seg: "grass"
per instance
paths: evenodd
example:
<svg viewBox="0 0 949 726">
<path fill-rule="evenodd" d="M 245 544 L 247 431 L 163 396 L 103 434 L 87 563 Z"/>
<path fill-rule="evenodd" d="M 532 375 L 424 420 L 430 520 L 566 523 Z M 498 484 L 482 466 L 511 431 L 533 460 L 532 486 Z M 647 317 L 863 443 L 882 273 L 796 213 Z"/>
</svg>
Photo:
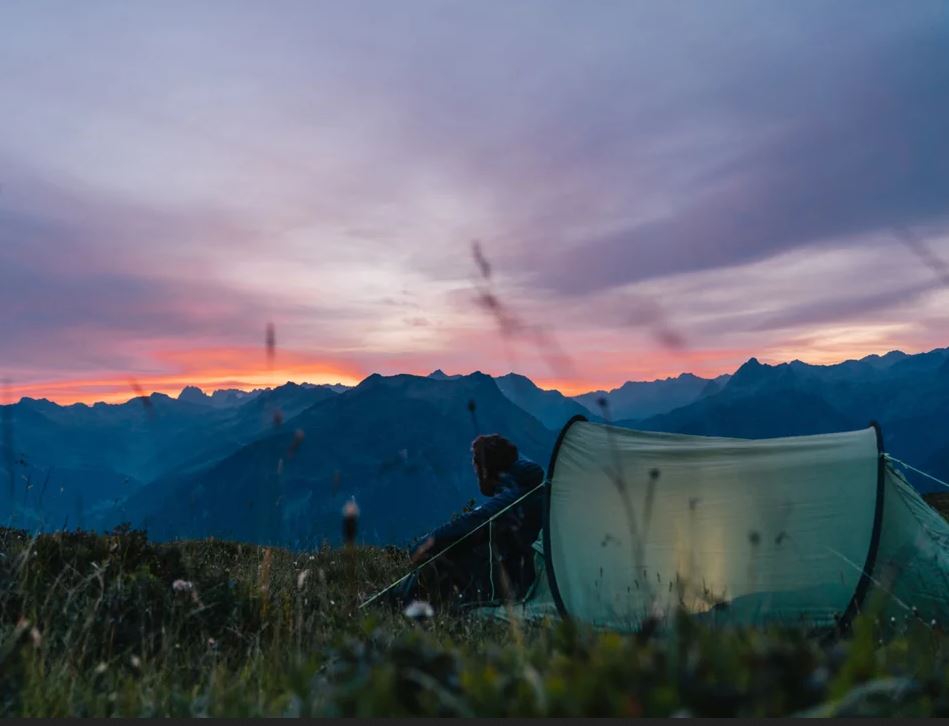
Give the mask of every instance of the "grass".
<svg viewBox="0 0 949 726">
<path fill-rule="evenodd" d="M 509 625 L 443 613 L 419 623 L 383 608 L 357 609 L 358 601 L 405 570 L 405 554 L 377 548 L 325 549 L 304 553 L 219 541 L 151 544 L 143 533 L 122 528 L 108 535 L 78 532 L 31 536 L 18 530 L 0 530 L 0 716 L 563 715 L 767 715 L 800 714 L 949 715 L 949 640 L 940 629 L 913 622 L 879 624 L 869 614 L 858 620 L 852 638 L 826 646 L 793 630 L 708 630 L 681 614 L 671 628 L 628 635 L 595 632 L 560 622 Z"/>
</svg>

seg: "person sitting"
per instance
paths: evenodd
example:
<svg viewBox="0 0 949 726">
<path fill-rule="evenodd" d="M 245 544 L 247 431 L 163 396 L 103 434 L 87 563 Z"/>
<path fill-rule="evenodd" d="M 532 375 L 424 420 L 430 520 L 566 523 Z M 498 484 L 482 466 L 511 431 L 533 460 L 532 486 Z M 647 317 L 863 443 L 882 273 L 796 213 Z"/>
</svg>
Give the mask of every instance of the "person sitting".
<svg viewBox="0 0 949 726">
<path fill-rule="evenodd" d="M 430 532 L 412 554 L 412 563 L 418 565 L 432 560 L 418 575 L 407 578 L 397 598 L 404 603 L 421 597 L 455 605 L 519 599 L 529 590 L 535 576 L 532 546 L 542 527 L 542 497 L 539 487 L 544 481 L 544 468 L 519 454 L 516 444 L 497 434 L 478 436 L 472 443 L 472 461 L 481 493 L 490 498 L 487 502 Z M 454 544 L 446 553 L 438 554 Z"/>
</svg>

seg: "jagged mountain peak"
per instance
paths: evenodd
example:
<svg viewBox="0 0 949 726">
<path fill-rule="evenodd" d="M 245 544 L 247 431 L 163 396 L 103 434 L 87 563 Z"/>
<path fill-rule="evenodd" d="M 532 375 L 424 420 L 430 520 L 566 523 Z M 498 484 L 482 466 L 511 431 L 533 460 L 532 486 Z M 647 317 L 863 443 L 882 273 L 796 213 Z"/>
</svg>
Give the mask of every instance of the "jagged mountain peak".
<svg viewBox="0 0 949 726">
<path fill-rule="evenodd" d="M 210 402 L 210 397 L 205 394 L 201 388 L 193 385 L 188 385 L 183 388 L 177 397 L 178 401 L 183 401 L 202 404 Z"/>
</svg>

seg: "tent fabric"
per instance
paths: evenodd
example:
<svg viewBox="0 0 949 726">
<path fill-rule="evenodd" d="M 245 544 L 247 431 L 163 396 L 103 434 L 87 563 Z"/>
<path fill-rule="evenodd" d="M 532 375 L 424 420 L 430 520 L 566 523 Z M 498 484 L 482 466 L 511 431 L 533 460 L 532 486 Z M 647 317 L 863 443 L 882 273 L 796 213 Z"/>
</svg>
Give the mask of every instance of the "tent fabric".
<svg viewBox="0 0 949 726">
<path fill-rule="evenodd" d="M 905 616 L 908 610 L 927 622 L 933 620 L 943 624 L 949 621 L 949 524 L 939 513 L 926 503 L 896 468 L 887 464 L 885 503 L 880 545 L 873 574 L 875 592 L 871 592 L 867 607 L 881 606 L 887 617 Z"/>
<path fill-rule="evenodd" d="M 549 465 L 544 543 L 537 547 L 539 576 L 527 599 L 510 607 L 484 610 L 489 616 L 537 619 L 558 613 L 600 627 L 624 631 L 636 630 L 647 617 L 664 615 L 681 608 L 711 622 L 726 624 L 798 624 L 813 628 L 833 627 L 867 606 L 891 616 L 912 614 L 944 621 L 949 612 L 949 526 L 882 457 L 882 440 L 878 428 L 824 435 L 753 440 L 645 432 L 573 419 L 563 430 Z"/>
</svg>

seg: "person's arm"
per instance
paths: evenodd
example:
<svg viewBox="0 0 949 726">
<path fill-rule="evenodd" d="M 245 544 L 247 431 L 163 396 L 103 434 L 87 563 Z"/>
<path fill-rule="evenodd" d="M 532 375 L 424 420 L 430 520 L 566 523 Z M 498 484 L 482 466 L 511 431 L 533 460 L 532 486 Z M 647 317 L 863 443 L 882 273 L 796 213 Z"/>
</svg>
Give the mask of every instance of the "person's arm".
<svg viewBox="0 0 949 726">
<path fill-rule="evenodd" d="M 467 513 L 435 529 L 429 536 L 433 541 L 433 549 L 439 550 L 460 539 L 480 526 L 484 524 L 523 494 L 520 490 L 511 488 L 504 491 L 492 497 L 482 505 Z M 472 543 L 476 543 L 487 537 L 487 526 L 467 539 Z"/>
<path fill-rule="evenodd" d="M 439 550 L 460 539 L 499 514 L 529 491 L 533 489 L 543 482 L 544 472 L 540 466 L 531 462 L 525 462 L 515 474 L 520 486 L 507 489 L 491 498 L 486 503 L 433 531 L 430 536 L 433 541 L 432 550 Z M 507 511 L 496 520 L 496 526 L 502 527 L 509 526 L 516 516 L 513 511 Z M 477 542 L 487 539 L 488 526 L 483 528 L 471 536 L 470 540 Z"/>
</svg>

